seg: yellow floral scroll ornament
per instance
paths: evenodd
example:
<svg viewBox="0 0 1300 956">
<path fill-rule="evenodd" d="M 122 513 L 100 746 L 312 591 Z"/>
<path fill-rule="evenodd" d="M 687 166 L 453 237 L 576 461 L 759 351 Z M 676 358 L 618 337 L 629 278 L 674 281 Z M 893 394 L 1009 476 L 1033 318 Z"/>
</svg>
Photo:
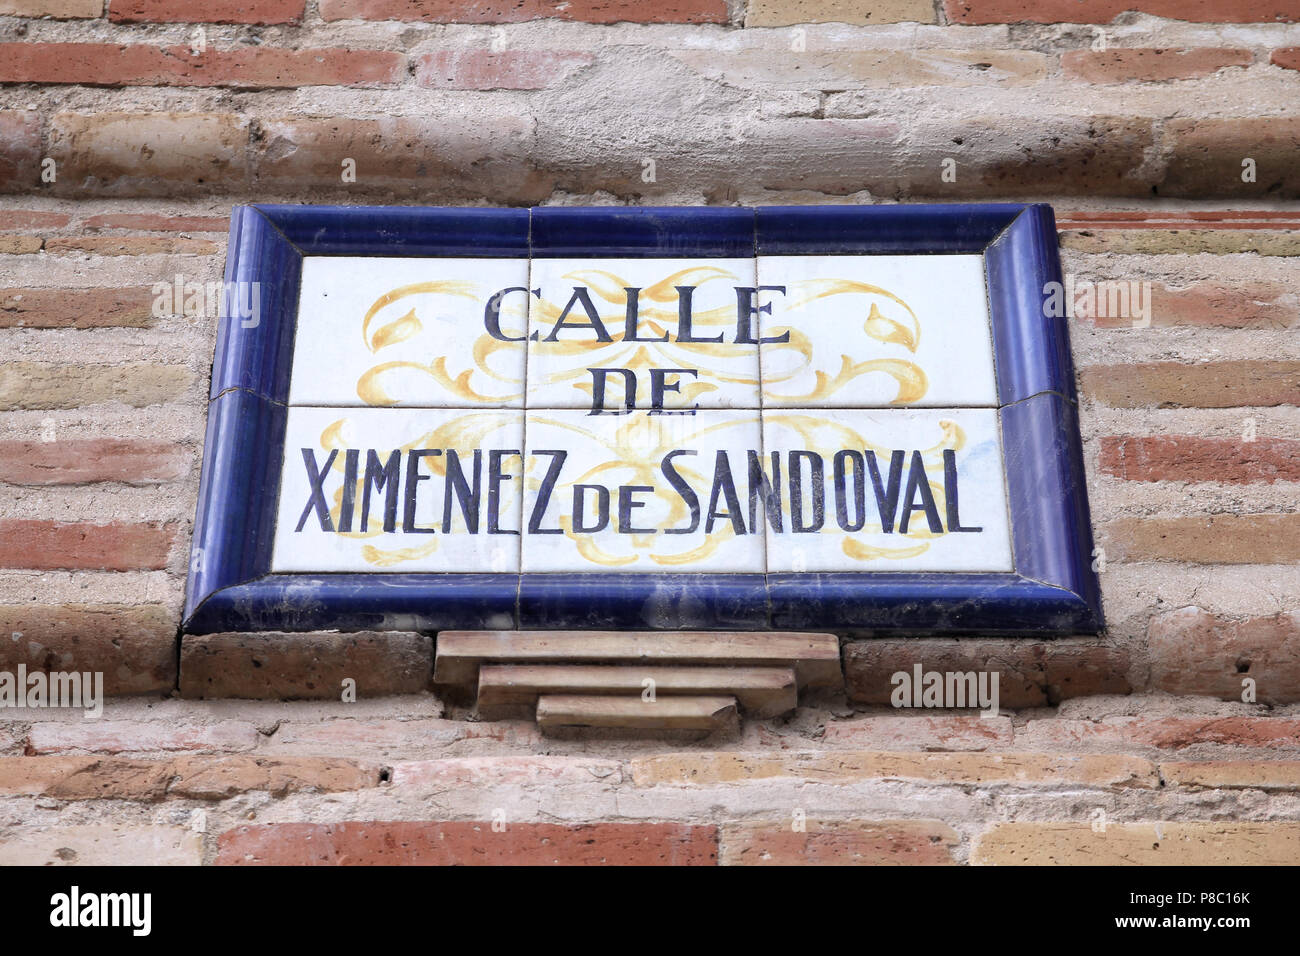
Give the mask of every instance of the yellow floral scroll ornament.
<svg viewBox="0 0 1300 956">
<path fill-rule="evenodd" d="M 484 332 L 475 342 L 472 351 L 473 365 L 457 372 L 448 370 L 448 356 L 430 356 L 428 362 L 404 360 L 383 362 L 372 367 L 361 375 L 357 384 L 357 394 L 367 405 L 381 407 L 396 405 L 402 400 L 389 392 L 394 373 L 413 373 L 433 379 L 449 394 L 466 402 L 478 405 L 497 405 L 522 399 L 522 383 L 516 374 L 504 374 L 491 366 L 492 355 L 523 345 L 496 339 Z M 367 311 L 361 323 L 361 336 L 368 350 L 373 353 L 409 340 L 424 330 L 424 325 L 414 308 L 392 320 L 376 325 L 373 320 L 389 306 L 413 295 L 440 295 L 466 298 L 478 304 L 482 303 L 482 291 L 476 283 L 456 280 L 444 280 L 416 283 L 391 290 L 378 298 Z M 503 306 L 502 313 L 520 320 L 521 331 L 527 317 L 521 298 L 521 303 Z M 506 394 L 497 394 L 487 379 L 510 386 L 515 390 Z"/>
<path fill-rule="evenodd" d="M 832 447 L 874 452 L 878 459 L 888 460 L 894 450 L 870 443 L 855 429 L 808 414 L 764 413 L 765 425 L 785 427 L 799 434 L 806 448 Z M 896 547 L 867 544 L 844 531 L 827 525 L 818 534 L 842 534 L 841 551 L 848 557 L 862 561 L 907 559 L 921 555 L 929 549 L 932 539 L 942 537 L 949 532 L 934 533 L 927 528 L 909 529 L 907 539 L 920 541 Z M 941 437 L 937 443 L 920 451 L 927 475 L 943 474 L 943 451 L 948 450 L 958 451 L 966 445 L 967 438 L 963 429 L 950 419 L 940 419 Z M 943 483 L 930 479 L 929 484 L 932 495 L 939 501 L 944 497 Z M 878 520 L 866 522 L 860 533 L 883 532 L 882 524 Z M 819 432 L 829 437 L 822 442 L 815 436 Z"/>
<path fill-rule="evenodd" d="M 403 456 L 413 449 L 428 448 L 467 451 L 483 447 L 488 436 L 503 425 L 502 413 L 486 411 L 467 413 L 400 446 Z M 378 567 L 393 567 L 426 557 L 439 549 L 439 539 L 432 535 L 425 544 L 406 548 L 382 549 L 370 544 L 363 546 L 361 553 L 363 560 Z M 356 445 L 345 438 L 344 433 L 349 427 L 349 420 L 343 417 L 326 427 L 320 437 L 320 447 L 327 454 L 334 449 L 340 451 L 330 469 L 344 475 L 346 467 L 344 451 Z M 381 527 L 371 522 L 367 531 L 340 532 L 341 536 L 359 540 L 373 538 L 384 533 Z M 446 457 L 438 456 L 422 459 L 432 473 L 446 477 Z M 339 526 L 344 489 L 340 487 L 334 494 L 330 514 L 335 526 Z M 363 499 L 364 465 L 362 461 L 356 481 L 353 499 L 358 510 Z M 507 506 L 518 491 L 509 491 L 508 487 L 502 504 Z"/>
<path fill-rule="evenodd" d="M 799 330 L 791 328 L 791 342 L 803 360 L 802 364 L 781 372 L 775 371 L 775 363 L 764 360 L 764 387 L 766 391 L 774 384 L 790 381 L 811 369 L 814 375 L 814 384 L 808 393 L 796 395 L 772 395 L 786 405 L 825 401 L 862 375 L 879 373 L 894 379 L 899 388 L 890 403 L 898 405 L 912 404 L 922 399 L 928 390 L 928 379 L 921 366 L 906 358 L 875 358 L 855 362 L 848 354 L 842 354 L 840 369 L 812 368 L 814 359 L 811 343 Z M 920 344 L 921 326 L 917 315 L 904 300 L 882 287 L 861 281 L 833 278 L 801 281 L 790 284 L 787 310 L 793 312 L 814 301 L 839 295 L 868 295 L 883 298 L 890 304 L 894 317 L 883 314 L 877 301 L 870 302 L 861 330 L 869 338 L 887 346 L 899 346 L 914 354 Z M 785 331 L 777 326 L 775 332 Z"/>
</svg>

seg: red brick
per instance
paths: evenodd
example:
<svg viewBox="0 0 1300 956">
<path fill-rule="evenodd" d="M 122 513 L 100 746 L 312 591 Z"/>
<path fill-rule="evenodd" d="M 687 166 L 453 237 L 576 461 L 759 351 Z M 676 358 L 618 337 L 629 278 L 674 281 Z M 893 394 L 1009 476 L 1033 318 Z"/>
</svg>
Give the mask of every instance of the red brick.
<svg viewBox="0 0 1300 956">
<path fill-rule="evenodd" d="M 1125 408 L 1162 407 L 1222 408 L 1300 404 L 1300 362 L 1276 360 L 1232 360 L 1194 365 L 1176 362 L 1133 363 L 1122 365 L 1088 366 L 1078 370 L 1081 389 L 1090 398 L 1113 407 Z"/>
<path fill-rule="evenodd" d="M 38 111 L 0 111 L 0 192 L 17 192 L 30 190 L 38 185 L 40 175 L 42 114 Z"/>
<path fill-rule="evenodd" d="M 442 89 L 477 90 L 508 89 L 541 89 L 566 79 L 581 68 L 594 62 L 594 54 L 577 51 L 507 51 L 498 52 L 482 49 L 468 50 L 444 50 L 422 56 L 418 62 L 416 77 L 421 86 Z"/>
<path fill-rule="evenodd" d="M 1215 615 L 1195 606 L 1155 615 L 1148 626 L 1152 688 L 1175 694 L 1209 695 L 1228 700 L 1242 700 L 1244 678 L 1254 679 L 1256 700 L 1273 705 L 1300 702 L 1300 613 L 1234 619 Z"/>
<path fill-rule="evenodd" d="M 103 112 L 90 114 L 58 113 L 50 122 L 49 148 L 58 168 L 57 192 L 68 194 L 100 193 L 114 195 L 172 195 L 192 192 L 209 197 L 213 192 L 245 187 L 247 181 L 248 120 L 231 114 L 155 112 L 147 113 L 120 113 Z"/>
<path fill-rule="evenodd" d="M 226 232 L 229 227 L 229 219 L 223 216 L 172 216 L 156 214 L 106 214 L 90 216 L 82 223 L 86 229 L 127 229 L 139 231 Z"/>
<path fill-rule="evenodd" d="M 166 567 L 169 552 L 175 543 L 178 527 L 175 522 L 165 523 L 158 522 L 93 524 L 21 519 L 0 519 L 0 567 L 42 570 L 158 570 Z"/>
<path fill-rule="evenodd" d="M 78 722 L 37 723 L 32 726 L 26 743 L 29 755 L 142 753 L 182 751 L 217 752 L 249 751 L 257 748 L 260 738 L 257 729 L 251 723 L 227 720 L 208 725 L 178 725 L 171 721 L 98 720 Z"/>
<path fill-rule="evenodd" d="M 44 243 L 45 252 L 56 255 L 65 254 L 83 254 L 107 256 L 134 255 L 213 255 L 221 248 L 212 240 L 165 236 L 89 236 L 85 237 L 51 238 Z"/>
<path fill-rule="evenodd" d="M 116 22 L 154 21 L 159 22 L 206 22 L 268 24 L 299 22 L 305 10 L 305 0 L 206 0 L 200 3 L 193 0 L 110 0 L 109 19 Z"/>
<path fill-rule="evenodd" d="M 294 823 L 245 826 L 220 834 L 216 864 L 314 865 L 717 865 L 717 829 L 712 826 L 695 826 L 673 823 L 600 823 L 581 825 L 506 822 L 505 831 L 494 833 L 491 822 L 412 822 L 358 821 L 332 824 Z"/>
<path fill-rule="evenodd" d="M 427 690 L 432 672 L 432 637 L 408 632 L 390 631 L 345 633 L 332 632 L 292 633 L 270 632 L 187 635 L 182 639 L 180 659 L 180 690 L 184 697 L 212 699 L 227 698 L 340 700 L 345 679 L 353 680 L 357 699 Z"/>
<path fill-rule="evenodd" d="M 1249 50 L 1234 48 L 1167 49 L 1163 48 L 1118 48 L 1100 52 L 1089 50 L 1070 50 L 1061 55 L 1062 68 L 1067 77 L 1103 84 L 1133 81 L 1151 82 L 1205 77 L 1227 67 L 1243 67 L 1251 64 L 1253 57 Z"/>
<path fill-rule="evenodd" d="M 105 43 L 43 43 L 23 42 L 0 44 L 0 82 L 109 86 L 142 85 L 237 87 L 249 89 L 325 85 L 376 87 L 397 85 L 406 77 L 405 58 L 402 53 L 370 50 L 330 49 L 289 50 L 265 45 L 222 50 L 210 49 L 195 56 L 187 46 L 158 47 L 144 44 L 128 45 Z"/>
<path fill-rule="evenodd" d="M 1011 640 L 949 639 L 918 638 L 902 640 L 876 639 L 846 642 L 844 650 L 844 671 L 849 697 L 857 702 L 888 705 L 895 687 L 890 678 L 896 671 L 912 672 L 914 665 L 921 662 L 924 670 L 946 672 L 999 671 L 1000 707 L 1009 708 L 1051 706 L 1066 698 L 1104 694 L 1124 694 L 1133 690 L 1128 680 L 1129 656 L 1125 649 L 1112 645 L 1057 640 L 1039 643 Z"/>
<path fill-rule="evenodd" d="M 720 836 L 720 865 L 916 865 L 920 866 L 955 865 L 951 849 L 960 843 L 960 836 L 942 821 L 806 821 L 806 830 L 794 831 L 791 820 L 777 822 L 724 824 Z"/>
<path fill-rule="evenodd" d="M 660 0 L 653 4 L 638 0 L 480 0 L 321 0 L 320 13 L 324 20 L 353 19 L 420 21 L 452 23 L 510 23 L 549 18 L 598 23 L 632 22 L 649 23 L 727 23 L 728 17 L 726 0 Z"/>
<path fill-rule="evenodd" d="M 1106 436 L 1101 439 L 1100 463 L 1103 473 L 1126 480 L 1141 481 L 1180 481 L 1234 483 L 1288 481 L 1300 481 L 1300 441 L 1281 439 L 1259 439 L 1248 442 L 1239 439 L 1205 438 L 1194 436 L 1127 437 Z"/>
<path fill-rule="evenodd" d="M 1248 328 L 1287 328 L 1300 325 L 1300 299 L 1292 289 L 1282 283 L 1260 281 L 1226 284 L 1216 281 L 1204 281 L 1173 289 L 1162 283 L 1152 282 L 1149 294 L 1150 323 L 1154 327 L 1173 326 Z M 1131 317 L 1109 316 L 1079 316 L 1080 320 L 1101 328 L 1130 328 L 1134 324 Z"/>
<path fill-rule="evenodd" d="M 0 328 L 22 327 L 35 328 L 84 328 L 120 326 L 142 328 L 153 324 L 152 311 L 153 292 L 150 286 L 141 287 L 74 289 L 46 289 L 12 288 L 0 291 Z"/>
<path fill-rule="evenodd" d="M 1124 716 L 1095 721 L 1054 718 L 1031 721 L 1016 733 L 1022 745 L 1042 749 L 1086 750 L 1141 746 L 1165 750 L 1179 750 L 1196 745 L 1214 745 L 1234 748 L 1293 749 L 1300 747 L 1300 718 L 1238 717 L 1167 717 L 1155 718 Z"/>
<path fill-rule="evenodd" d="M 0 210 L 0 230 L 20 230 L 50 228 L 55 229 L 67 226 L 72 219 L 69 215 L 62 213 L 47 212 L 24 210 Z"/>
<path fill-rule="evenodd" d="M 74 671 L 103 673 L 105 694 L 139 694 L 172 690 L 176 680 L 176 633 L 179 622 L 179 609 L 153 604 L 94 605 L 0 605 L 0 669 L 12 672 L 22 663 L 31 672 Z"/>
<path fill-rule="evenodd" d="M 170 442 L 116 439 L 87 439 L 50 442 L 28 441 L 0 441 L 0 482 L 23 485 L 62 485 L 112 481 L 133 484 L 156 484 L 183 477 L 189 473 L 196 452 Z"/>
<path fill-rule="evenodd" d="M 1300 561 L 1300 514 L 1223 514 L 1152 518 L 1135 517 L 1116 519 L 1103 526 L 1101 540 L 1110 561 L 1175 561 L 1199 564 L 1285 564 Z"/>
<path fill-rule="evenodd" d="M 105 0 L 0 0 L 0 15 L 11 15 L 31 17 L 46 17 L 58 19 L 98 18 L 102 15 Z"/>
<path fill-rule="evenodd" d="M 1300 47 L 1288 47 L 1273 50 L 1269 61 L 1274 65 L 1287 69 L 1300 70 Z"/>
<path fill-rule="evenodd" d="M 1169 19 L 1211 23 L 1294 22 L 1300 19 L 1300 5 L 1294 0 L 1091 0 L 1085 3 L 1080 0 L 944 0 L 944 8 L 950 22 L 966 24 L 987 24 L 1025 22 L 1048 23 L 1108 23 L 1124 12 L 1134 11 Z"/>
</svg>

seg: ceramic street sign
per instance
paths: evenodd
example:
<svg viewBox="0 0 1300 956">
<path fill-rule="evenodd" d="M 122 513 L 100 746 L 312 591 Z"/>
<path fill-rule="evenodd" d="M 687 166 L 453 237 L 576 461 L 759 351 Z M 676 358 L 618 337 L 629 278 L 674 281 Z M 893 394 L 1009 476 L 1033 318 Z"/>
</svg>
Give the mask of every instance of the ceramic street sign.
<svg viewBox="0 0 1300 956">
<path fill-rule="evenodd" d="M 1058 272 L 1046 206 L 642 210 L 544 209 L 525 211 L 279 207 L 239 210 L 232 228 L 232 281 L 256 283 L 261 321 L 224 320 L 214 368 L 213 407 L 188 611 L 190 629 L 346 626 L 798 626 L 945 631 L 1088 631 L 1099 627 L 1065 328 L 1040 308 L 1045 286 Z"/>
</svg>

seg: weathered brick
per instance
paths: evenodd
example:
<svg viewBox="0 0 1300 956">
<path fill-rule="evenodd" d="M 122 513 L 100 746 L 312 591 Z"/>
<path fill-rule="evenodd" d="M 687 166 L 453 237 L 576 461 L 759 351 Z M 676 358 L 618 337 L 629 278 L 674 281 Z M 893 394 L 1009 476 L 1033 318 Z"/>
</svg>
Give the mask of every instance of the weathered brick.
<svg viewBox="0 0 1300 956">
<path fill-rule="evenodd" d="M 907 167 L 913 193 L 926 195 L 984 198 L 991 194 L 1006 196 L 1040 196 L 1048 192 L 1066 195 L 1150 196 L 1151 181 L 1142 169 L 1142 157 L 1154 144 L 1154 129 L 1148 118 L 1093 114 L 1085 117 L 1050 117 L 1029 122 L 1010 122 L 1007 117 L 992 116 L 962 121 L 929 121 L 917 124 L 900 161 Z M 956 182 L 943 182 L 941 159 L 955 160 Z"/>
<path fill-rule="evenodd" d="M 749 0 L 745 23 L 745 27 L 767 27 L 832 22 L 869 25 L 874 24 L 903 22 L 936 23 L 935 6 L 928 0 L 886 0 L 865 4 L 852 0 Z"/>
<path fill-rule="evenodd" d="M 1205 48 L 1183 49 L 1157 48 L 1117 48 L 1104 51 L 1070 50 L 1061 55 L 1061 65 L 1066 77 L 1102 84 L 1136 81 L 1151 82 L 1205 77 L 1228 67 L 1244 67 L 1252 64 L 1253 56 L 1249 50 L 1237 48 Z"/>
<path fill-rule="evenodd" d="M 190 192 L 207 195 L 217 191 L 244 187 L 247 176 L 248 121 L 230 114 L 208 113 L 104 113 L 90 114 L 56 113 L 50 127 L 50 155 L 56 160 L 58 172 L 56 191 L 67 194 L 101 193 L 111 195 L 170 195 Z"/>
<path fill-rule="evenodd" d="M 171 796 L 220 801 L 250 791 L 265 792 L 277 797 L 300 792 L 339 792 L 371 788 L 379 785 L 381 772 L 379 766 L 328 757 L 262 756 L 181 756 L 169 762 L 173 775 L 168 792 Z"/>
<path fill-rule="evenodd" d="M 1078 373 L 1082 391 L 1089 397 L 1109 406 L 1123 408 L 1161 407 L 1222 408 L 1300 404 L 1300 362 L 1281 360 L 1230 360 L 1193 365 L 1179 362 L 1159 362 L 1085 366 Z"/>
<path fill-rule="evenodd" d="M 345 678 L 354 681 L 357 699 L 427 690 L 432 672 L 432 638 L 415 633 L 395 632 L 232 633 L 183 636 L 181 645 L 180 689 L 183 696 L 193 698 L 318 699 L 340 700 Z"/>
<path fill-rule="evenodd" d="M 97 524 L 25 519 L 0 519 L 0 567 L 45 570 L 154 570 L 166 568 L 169 550 L 175 545 L 178 526 L 175 522 L 117 522 Z"/>
<path fill-rule="evenodd" d="M 1300 230 L 1293 228 L 1268 229 L 1256 227 L 1248 231 L 1235 226 L 1230 228 L 1159 228 L 1118 230 L 1100 229 L 1064 230 L 1059 235 L 1060 248 L 1089 254 L 1186 255 L 1196 254 L 1231 255 L 1253 253 L 1261 256 L 1300 257 Z"/>
<path fill-rule="evenodd" d="M 37 111 L 0 111 L 0 192 L 19 192 L 32 190 L 38 185 L 42 155 L 41 141 L 43 116 Z"/>
<path fill-rule="evenodd" d="M 971 861 L 979 865 L 1085 865 L 1089 866 L 1156 865 L 1243 866 L 1250 865 L 1293 865 L 1300 856 L 1300 823 L 1169 822 L 1153 823 L 1113 823 L 1094 829 L 1090 823 L 1015 823 L 997 823 L 978 838 Z"/>
<path fill-rule="evenodd" d="M 952 639 L 922 639 L 898 640 L 878 639 L 846 642 L 844 650 L 844 672 L 849 698 L 864 704 L 889 704 L 895 687 L 890 678 L 896 672 L 912 673 L 915 664 L 922 663 L 924 671 L 957 672 L 997 671 L 999 675 L 999 704 L 1005 708 L 1037 707 L 1056 704 L 1069 697 L 1129 693 L 1132 689 L 1127 676 L 1130 664 L 1128 651 L 1112 644 L 1083 643 L 1060 640 L 1042 643 L 1008 640 Z"/>
<path fill-rule="evenodd" d="M 0 605 L 0 668 L 13 672 L 22 663 L 31 671 L 74 671 L 103 673 L 106 694 L 138 694 L 171 690 L 176 680 L 176 633 L 180 611 L 154 604 L 126 605 Z"/>
<path fill-rule="evenodd" d="M 522 117 L 502 115 L 489 121 L 450 124 L 443 121 L 397 117 L 371 120 L 299 118 L 269 118 L 261 121 L 262 137 L 256 160 L 256 181 L 260 188 L 277 188 L 302 192 L 344 189 L 350 193 L 375 192 L 429 198 L 471 198 L 490 194 L 500 202 L 536 202 L 550 195 L 555 177 L 532 168 L 532 122 Z M 344 159 L 355 162 L 356 182 L 344 184 L 341 177 Z"/>
<path fill-rule="evenodd" d="M 1148 626 L 1152 687 L 1169 693 L 1187 695 L 1210 695 L 1227 700 L 1242 700 L 1246 677 L 1254 681 L 1256 698 L 1271 705 L 1300 702 L 1300 612 L 1242 619 L 1223 618 L 1197 607 L 1186 607 L 1155 615 Z"/>
<path fill-rule="evenodd" d="M 270 24 L 299 22 L 305 10 L 305 0 L 211 0 L 198 4 L 188 0 L 112 0 L 109 11 L 109 19 L 116 22 L 204 22 Z"/>
<path fill-rule="evenodd" d="M 510 23 L 549 18 L 599 23 L 631 22 L 650 23 L 726 23 L 728 19 L 726 0 L 665 0 L 651 4 L 630 0 L 573 0 L 561 3 L 554 0 L 320 0 L 320 14 L 324 20 L 353 19 L 419 21 L 451 23 Z"/>
<path fill-rule="evenodd" d="M 827 722 L 822 739 L 825 746 L 858 749 L 869 747 L 887 750 L 971 751 L 1010 747 L 1013 738 L 1011 718 L 1007 717 L 902 715 L 904 714 L 865 717 Z"/>
<path fill-rule="evenodd" d="M 43 17 L 59 19 L 99 18 L 103 12 L 104 0 L 0 0 L 0 15 L 12 16 Z"/>
<path fill-rule="evenodd" d="M 139 255 L 214 255 L 221 247 L 211 240 L 184 237 L 156 236 L 79 236 L 81 237 L 52 238 L 45 241 L 44 247 L 46 252 L 52 254 L 84 254 L 106 256 Z"/>
<path fill-rule="evenodd" d="M 1126 480 L 1137 481 L 1175 481 L 1231 483 L 1300 481 L 1300 440 L 1258 438 L 1252 441 L 1184 435 L 1164 436 L 1103 436 L 1100 441 L 1100 465 L 1103 473 Z"/>
<path fill-rule="evenodd" d="M 0 482 L 22 485 L 62 485 L 98 482 L 118 482 L 147 485 L 168 482 L 185 476 L 190 472 L 196 453 L 172 442 L 123 439 L 83 439 L 48 442 L 38 441 L 0 441 Z"/>
<path fill-rule="evenodd" d="M 481 740 L 534 749 L 540 747 L 540 736 L 533 720 L 475 722 L 434 718 L 409 720 L 373 720 L 343 719 L 296 722 L 291 720 L 282 723 L 264 747 L 268 751 L 317 755 L 360 755 L 408 760 L 425 755 L 445 754 L 451 746 L 461 741 Z"/>
<path fill-rule="evenodd" d="M 1174 762 L 1160 764 L 1159 768 L 1162 778 L 1168 786 L 1214 789 L 1255 789 L 1289 791 L 1300 790 L 1300 761 L 1263 760 L 1254 761 Z"/>
<path fill-rule="evenodd" d="M 101 824 L 40 828 L 7 828 L 0 832 L 0 865 L 11 866 L 200 866 L 204 851 L 202 835 L 185 827 L 176 826 L 116 824 Z"/>
<path fill-rule="evenodd" d="M 1245 515 L 1223 514 L 1161 518 L 1128 517 L 1114 520 L 1104 525 L 1101 537 L 1109 561 L 1178 561 L 1199 564 L 1256 564 L 1289 563 L 1300 561 L 1300 513 L 1270 514 Z"/>
<path fill-rule="evenodd" d="M 267 46 L 250 46 L 232 49 L 208 49 L 196 55 L 185 45 L 162 47 L 145 44 L 0 42 L 0 83 L 76 84 L 98 86 L 214 86 L 252 89 L 328 85 L 359 87 L 393 86 L 402 82 L 406 73 L 405 55 L 396 52 L 334 48 L 293 50 Z"/>
<path fill-rule="evenodd" d="M 142 328 L 152 324 L 152 287 L 145 286 L 119 288 L 55 289 L 12 288 L 0 291 L 0 328 L 22 327 L 37 328 L 87 328 L 120 326 Z"/>
<path fill-rule="evenodd" d="M 1300 297 L 1284 283 L 1260 281 L 1229 284 L 1216 281 L 1195 282 L 1183 288 L 1171 288 L 1163 283 L 1151 282 L 1148 298 L 1150 324 L 1154 327 L 1179 326 L 1246 328 L 1287 328 L 1300 325 Z M 1135 322 L 1132 317 L 1119 315 L 1079 315 L 1080 320 L 1100 328 L 1131 328 Z"/>
<path fill-rule="evenodd" d="M 720 828 L 720 865 L 953 865 L 952 848 L 960 842 L 958 834 L 942 821 L 916 820 L 854 821 L 820 821 L 808 819 L 805 832 L 793 831 L 789 820 L 768 823 L 752 822 L 725 824 Z"/>
<path fill-rule="evenodd" d="M 1270 57 L 1270 63 L 1285 69 L 1300 70 L 1300 47 L 1275 48 Z"/>
<path fill-rule="evenodd" d="M 0 410 L 77 408 L 102 403 L 117 402 L 137 408 L 166 403 L 183 398 L 195 379 L 193 373 L 185 367 L 139 363 L 126 363 L 118 365 L 72 365 L 26 361 L 0 363 Z"/>
<path fill-rule="evenodd" d="M 558 84 L 594 61 L 594 54 L 582 51 L 522 50 L 506 50 L 495 52 L 489 49 L 443 50 L 421 56 L 417 63 L 416 79 L 419 85 L 439 89 L 472 90 L 515 89 L 539 89 Z"/>
<path fill-rule="evenodd" d="M 1179 750 L 1194 746 L 1271 750 L 1300 748 L 1300 719 L 1239 716 L 1140 717 L 1124 716 L 1095 721 L 1059 718 L 1032 720 L 1016 734 L 1021 745 L 1042 750 L 1068 750 L 1145 747 L 1161 750 Z"/>
<path fill-rule="evenodd" d="M 503 831 L 495 832 L 491 822 L 417 822 L 357 821 L 331 824 L 291 823 L 238 827 L 219 836 L 217 864 L 222 865 L 706 865 L 717 864 L 717 832 L 714 826 L 695 826 L 673 823 L 600 823 L 580 825 L 511 822 Z"/>
<path fill-rule="evenodd" d="M 0 758 L 0 793 L 11 795 L 35 795 L 64 800 L 115 799 L 141 801 L 157 800 L 164 797 L 173 772 L 169 762 L 110 757 L 80 756 L 24 756 Z"/>
<path fill-rule="evenodd" d="M 140 231 L 225 232 L 229 229 L 229 219 L 221 216 L 178 216 L 144 213 L 93 214 L 84 220 L 84 227 L 89 230 L 104 229 L 128 229 Z"/>
<path fill-rule="evenodd" d="M 255 749 L 260 739 L 257 729 L 249 722 L 226 720 L 204 725 L 179 725 L 170 721 L 98 720 L 91 722 L 49 722 L 32 724 L 27 741 L 27 752 L 33 755 L 88 754 L 140 754 L 181 751 L 218 752 L 237 752 Z"/>
<path fill-rule="evenodd" d="M 618 784 L 623 778 L 622 766 L 618 761 L 579 756 L 508 756 L 445 758 L 395 763 L 392 768 L 392 783 L 395 788 L 414 788 L 419 790 L 458 788 L 489 788 L 511 785 L 537 786 Z"/>
<path fill-rule="evenodd" d="M 1157 787 L 1156 767 L 1145 759 L 1123 755 L 1097 754 L 1070 755 L 1039 753 L 918 753 L 854 751 L 816 752 L 789 752 L 773 753 L 684 753 L 631 759 L 630 764 L 633 781 L 639 787 L 738 784 L 774 778 L 796 778 L 827 784 L 846 784 L 872 780 L 910 780 L 986 786 L 1080 785 L 1094 787 Z"/>
<path fill-rule="evenodd" d="M 917 86 L 1018 86 L 1036 83 L 1046 75 L 1049 61 L 1044 53 L 1015 50 L 880 50 L 784 52 L 776 56 L 769 50 L 756 49 L 727 52 L 690 49 L 672 52 L 673 57 L 703 76 L 743 88 L 769 86 L 785 89 L 844 90 Z"/>
<path fill-rule="evenodd" d="M 1300 197 L 1300 171 L 1293 159 L 1300 149 L 1300 118 L 1292 117 L 1222 119 L 1206 118 L 1168 120 L 1163 129 L 1172 144 L 1160 190 L 1162 196 L 1191 197 L 1252 197 L 1276 200 Z M 1246 158 L 1254 161 L 1254 177 L 1249 181 L 1243 180 L 1243 162 Z"/>
<path fill-rule="evenodd" d="M 944 8 L 950 22 L 972 24 L 1029 22 L 1044 23 L 1108 23 L 1124 12 L 1133 11 L 1170 19 L 1200 22 L 1292 22 L 1300 19 L 1300 10 L 1292 0 L 1091 0 L 1087 4 L 1074 0 L 944 0 Z"/>
<path fill-rule="evenodd" d="M 55 229 L 67 226 L 71 221 L 71 216 L 64 213 L 47 212 L 30 210 L 0 210 L 0 229 L 11 230 L 42 229 L 46 228 Z"/>
<path fill-rule="evenodd" d="M 40 237 L 32 236 L 16 236 L 0 235 L 0 254 L 11 255 L 28 255 L 37 253 L 42 249 L 44 242 Z"/>
</svg>

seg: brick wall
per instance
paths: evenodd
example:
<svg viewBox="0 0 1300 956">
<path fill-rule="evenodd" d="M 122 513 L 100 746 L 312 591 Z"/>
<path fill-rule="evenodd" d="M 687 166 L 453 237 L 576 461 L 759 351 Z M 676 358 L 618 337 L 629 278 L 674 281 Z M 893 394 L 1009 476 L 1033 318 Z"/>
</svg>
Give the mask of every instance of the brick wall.
<svg viewBox="0 0 1300 956">
<path fill-rule="evenodd" d="M 0 636 L 0 668 L 101 670 L 114 697 L 98 722 L 55 712 L 0 711 L 0 862 L 528 861 L 1001 863 L 1026 861 L 1293 862 L 1300 857 L 1300 563 L 1300 4 L 1293 0 L 883 0 L 573 0 L 567 3 L 425 0 L 0 0 Z M 740 738 L 696 744 L 543 740 L 529 724 L 471 722 L 427 691 L 433 641 L 427 635 L 178 643 L 177 630 L 197 488 L 215 319 L 153 313 L 153 283 L 220 279 L 230 205 L 253 200 L 507 204 L 875 202 L 1031 198 L 1056 205 L 1065 270 L 1080 280 L 1150 283 L 1150 321 L 1079 314 L 1072 329 L 1108 634 L 1095 640 L 877 640 L 846 643 L 847 696 L 813 700 L 791 721 L 748 721 Z M 930 670 L 999 670 L 1004 714 L 892 710 L 888 674 L 919 662 Z M 341 674 L 358 680 L 358 703 L 331 702 Z"/>
</svg>

